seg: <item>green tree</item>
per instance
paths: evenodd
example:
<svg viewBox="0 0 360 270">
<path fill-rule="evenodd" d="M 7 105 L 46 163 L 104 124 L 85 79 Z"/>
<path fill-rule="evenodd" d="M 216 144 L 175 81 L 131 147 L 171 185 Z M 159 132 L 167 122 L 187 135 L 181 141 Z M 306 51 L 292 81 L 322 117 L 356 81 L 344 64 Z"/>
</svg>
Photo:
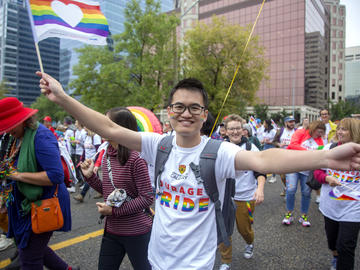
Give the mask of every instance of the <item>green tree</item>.
<svg viewBox="0 0 360 270">
<path fill-rule="evenodd" d="M 263 121 L 268 118 L 268 105 L 264 104 L 256 104 L 254 107 L 254 111 L 256 118 L 258 118 L 262 120 Z"/>
<path fill-rule="evenodd" d="M 6 97 L 9 92 L 10 94 L 10 88 L 7 86 L 5 81 L 1 81 L 0 86 L 0 99 L 2 99 Z"/>
<path fill-rule="evenodd" d="M 356 114 L 360 113 L 360 109 L 358 105 L 357 106 L 354 102 L 344 101 L 342 100 L 337 103 L 336 104 L 332 103 L 331 104 L 330 110 L 331 120 L 335 121 L 336 120 L 340 120 L 346 117 L 351 117 L 351 114 Z"/>
<path fill-rule="evenodd" d="M 37 114 L 37 117 L 40 122 L 47 115 L 51 117 L 53 121 L 60 121 L 62 122 L 64 118 L 67 114 L 61 107 L 50 101 L 44 95 L 40 95 L 36 100 L 31 106 L 31 108 L 40 110 Z"/>
<path fill-rule="evenodd" d="M 71 83 L 70 87 L 76 90 L 75 94 L 80 94 L 83 102 L 97 110 L 103 111 L 115 106 L 139 105 L 156 110 L 163 106 L 169 90 L 169 83 L 174 77 L 174 46 L 173 37 L 178 21 L 176 15 L 169 15 L 161 12 L 160 4 L 154 0 L 146 0 L 144 9 L 140 6 L 139 1 L 131 0 L 127 5 L 125 12 L 124 33 L 114 36 L 114 52 L 105 47 L 95 47 L 87 46 L 79 50 L 80 54 L 79 63 L 74 69 L 74 74 L 79 77 Z"/>
<path fill-rule="evenodd" d="M 210 110 L 216 113 L 220 109 L 233 77 L 236 67 L 240 64 L 239 70 L 224 108 L 224 114 L 235 113 L 244 114 L 245 106 L 252 104 L 255 100 L 256 92 L 259 88 L 260 82 L 265 78 L 265 70 L 267 65 L 264 59 L 264 49 L 259 44 L 257 36 L 253 36 L 248 45 L 247 49 L 243 55 L 244 48 L 250 33 L 250 27 L 243 27 L 226 23 L 225 19 L 214 16 L 211 24 L 198 23 L 193 29 L 187 31 L 184 39 L 183 72 L 183 77 L 194 77 L 199 79 L 207 90 L 209 97 Z"/>
</svg>

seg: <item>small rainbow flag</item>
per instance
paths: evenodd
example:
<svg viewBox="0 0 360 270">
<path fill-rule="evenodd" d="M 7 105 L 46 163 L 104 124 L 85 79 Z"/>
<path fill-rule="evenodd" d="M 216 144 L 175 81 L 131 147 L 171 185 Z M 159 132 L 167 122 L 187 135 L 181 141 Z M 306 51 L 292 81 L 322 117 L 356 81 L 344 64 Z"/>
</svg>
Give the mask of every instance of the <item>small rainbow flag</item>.
<svg viewBox="0 0 360 270">
<path fill-rule="evenodd" d="M 50 37 L 67 38 L 94 45 L 106 45 L 106 39 L 109 34 L 109 29 L 107 21 L 105 17 L 101 12 L 99 3 L 93 1 L 87 0 L 27 0 L 28 12 L 32 27 L 35 42 L 37 42 Z"/>
<path fill-rule="evenodd" d="M 256 121 L 256 120 L 252 115 L 249 119 L 249 122 L 253 130 L 253 134 L 256 134 L 257 130 L 261 127 L 260 126 Z"/>
<path fill-rule="evenodd" d="M 360 201 L 360 192 L 352 189 L 348 190 L 347 186 L 338 186 L 334 188 L 329 192 L 329 194 L 330 198 L 336 200 L 345 200 Z"/>
</svg>

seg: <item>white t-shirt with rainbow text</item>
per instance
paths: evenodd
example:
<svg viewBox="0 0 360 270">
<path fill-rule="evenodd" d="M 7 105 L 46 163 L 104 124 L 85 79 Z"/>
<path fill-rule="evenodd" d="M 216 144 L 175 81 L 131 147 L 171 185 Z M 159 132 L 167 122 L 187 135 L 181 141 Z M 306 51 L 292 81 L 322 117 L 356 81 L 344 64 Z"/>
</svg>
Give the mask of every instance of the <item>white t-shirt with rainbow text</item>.
<svg viewBox="0 0 360 270">
<path fill-rule="evenodd" d="M 165 165 L 164 171 L 160 177 L 160 190 L 164 194 L 156 197 L 155 216 L 148 251 L 148 257 L 153 270 L 163 270 L 167 269 L 178 270 L 187 270 L 191 269 L 208 270 L 213 268 L 217 246 L 217 235 L 214 204 L 210 200 L 206 193 L 202 183 L 198 183 L 189 165 L 192 162 L 199 165 L 200 154 L 209 139 L 202 136 L 200 144 L 192 148 L 182 148 L 176 145 L 174 137 L 172 150 Z M 237 146 L 224 141 L 219 149 L 215 165 L 215 173 L 221 201 L 224 195 L 225 183 L 224 178 L 235 178 L 235 154 L 242 149 Z M 149 164 L 155 164 L 155 160 L 158 144 L 164 135 L 143 132 L 142 137 L 142 148 L 141 155 Z"/>
</svg>

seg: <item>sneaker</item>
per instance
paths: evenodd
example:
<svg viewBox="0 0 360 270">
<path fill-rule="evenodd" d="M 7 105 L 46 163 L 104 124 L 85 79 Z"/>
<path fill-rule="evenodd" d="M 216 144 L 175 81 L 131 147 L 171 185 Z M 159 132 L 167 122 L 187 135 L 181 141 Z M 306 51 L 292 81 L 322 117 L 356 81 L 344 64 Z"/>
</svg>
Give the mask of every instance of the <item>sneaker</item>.
<svg viewBox="0 0 360 270">
<path fill-rule="evenodd" d="M 0 251 L 2 251 L 8 248 L 14 244 L 14 243 L 13 239 L 9 238 L 6 238 L 6 236 L 2 234 L 0 237 Z"/>
<path fill-rule="evenodd" d="M 83 196 L 80 194 L 78 194 L 72 197 L 77 201 L 82 203 L 84 200 Z"/>
<path fill-rule="evenodd" d="M 245 247 L 244 258 L 249 259 L 253 256 L 253 244 L 248 245 L 247 243 Z"/>
<path fill-rule="evenodd" d="M 311 225 L 309 221 L 308 220 L 308 216 L 306 215 L 302 215 L 299 220 L 299 223 L 301 223 L 303 227 L 310 227 Z"/>
<path fill-rule="evenodd" d="M 333 257 L 331 262 L 331 266 L 330 270 L 336 270 L 337 264 L 337 257 Z"/>
<path fill-rule="evenodd" d="M 73 187 L 68 187 L 67 189 L 69 193 L 75 193 L 76 191 L 75 186 L 71 186 Z"/>
<path fill-rule="evenodd" d="M 280 194 L 280 196 L 285 196 L 286 194 L 286 190 L 284 188 L 283 190 Z"/>
<path fill-rule="evenodd" d="M 295 217 L 293 217 L 291 212 L 288 212 L 285 216 L 282 222 L 283 225 L 291 225 L 292 221 L 293 223 L 294 218 Z"/>
<path fill-rule="evenodd" d="M 268 181 L 270 183 L 274 183 L 278 180 L 276 180 L 276 176 L 272 176 Z"/>
<path fill-rule="evenodd" d="M 219 269 L 220 270 L 230 270 L 230 265 L 228 264 L 222 264 Z"/>
<path fill-rule="evenodd" d="M 318 205 L 320 202 L 320 196 L 316 196 L 316 201 L 315 201 Z"/>
<path fill-rule="evenodd" d="M 79 189 L 82 190 L 83 190 L 83 189 L 85 185 L 84 183 L 83 185 L 81 185 Z"/>
</svg>

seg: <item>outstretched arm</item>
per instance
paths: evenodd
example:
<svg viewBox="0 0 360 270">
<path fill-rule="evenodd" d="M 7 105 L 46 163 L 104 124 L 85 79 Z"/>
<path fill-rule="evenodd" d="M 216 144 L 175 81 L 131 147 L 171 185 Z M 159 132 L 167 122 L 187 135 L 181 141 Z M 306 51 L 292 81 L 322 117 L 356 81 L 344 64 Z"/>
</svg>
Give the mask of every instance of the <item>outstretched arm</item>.
<svg viewBox="0 0 360 270">
<path fill-rule="evenodd" d="M 61 106 L 76 119 L 82 123 L 88 128 L 98 134 L 102 137 L 116 142 L 132 150 L 141 151 L 141 135 L 137 132 L 124 128 L 116 124 L 104 115 L 93 110 L 85 106 L 65 93 L 60 83 L 56 79 L 45 73 L 38 72 L 36 73 L 40 78 L 41 76 L 40 83 L 41 92 L 51 101 Z"/>
<path fill-rule="evenodd" d="M 274 173 L 281 174 L 309 170 L 313 170 L 321 168 L 328 168 L 340 170 L 360 170 L 360 145 L 355 143 L 347 143 L 330 150 L 301 151 L 280 149 L 271 149 L 259 152 L 240 151 L 236 154 L 235 161 L 235 170 L 252 170 L 264 173 Z"/>
</svg>

